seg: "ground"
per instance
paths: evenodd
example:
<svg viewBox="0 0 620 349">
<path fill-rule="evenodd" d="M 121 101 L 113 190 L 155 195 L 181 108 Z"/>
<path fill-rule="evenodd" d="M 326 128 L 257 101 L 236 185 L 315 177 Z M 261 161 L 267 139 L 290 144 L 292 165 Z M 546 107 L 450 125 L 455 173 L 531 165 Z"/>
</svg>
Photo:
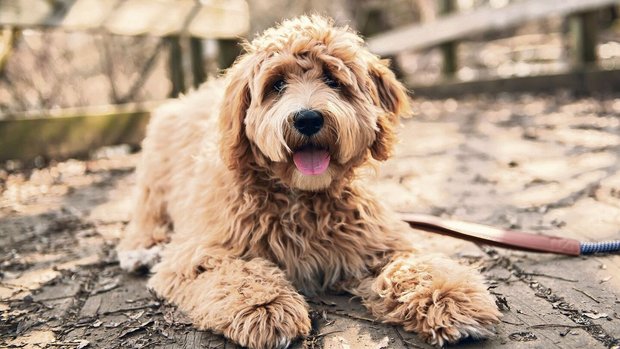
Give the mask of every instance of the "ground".
<svg viewBox="0 0 620 349">
<path fill-rule="evenodd" d="M 395 209 L 430 214 L 498 226 L 593 241 L 620 238 L 620 99 L 609 97 L 575 99 L 559 93 L 552 96 L 526 96 L 472 97 L 455 100 L 417 100 L 415 118 L 405 121 L 396 157 L 367 179 L 373 189 Z M 150 295 L 145 288 L 145 277 L 122 274 L 115 259 L 112 246 L 129 219 L 136 156 L 112 149 L 86 161 L 69 160 L 35 170 L 14 170 L 14 163 L 0 173 L 0 348 L 236 348 L 220 336 L 193 329 L 181 312 Z M 479 342 L 469 341 L 453 347 L 460 348 L 617 348 L 620 344 L 620 255 L 573 257 L 522 252 L 484 246 L 428 233 L 420 233 L 428 247 L 441 250 L 466 263 L 480 266 L 504 315 L 494 338 Z M 311 299 L 314 335 L 293 345 L 297 348 L 430 348 L 413 334 L 373 321 L 357 300 L 341 294 Z"/>
</svg>

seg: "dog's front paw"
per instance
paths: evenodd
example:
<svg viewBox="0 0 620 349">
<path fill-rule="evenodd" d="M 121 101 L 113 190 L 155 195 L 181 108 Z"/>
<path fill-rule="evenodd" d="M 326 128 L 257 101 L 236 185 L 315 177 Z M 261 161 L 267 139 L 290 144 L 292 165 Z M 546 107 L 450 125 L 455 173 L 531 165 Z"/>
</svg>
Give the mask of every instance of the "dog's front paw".
<svg viewBox="0 0 620 349">
<path fill-rule="evenodd" d="M 145 269 L 149 270 L 159 261 L 160 255 L 162 249 L 160 245 L 156 245 L 149 248 L 142 248 L 131 250 L 118 251 L 117 254 L 120 266 L 123 270 L 130 272 L 135 272 L 141 269 Z"/>
<path fill-rule="evenodd" d="M 492 299 L 486 291 L 459 289 L 445 291 L 436 289 L 429 298 L 419 304 L 420 313 L 417 317 L 416 329 L 423 338 L 432 345 L 442 346 L 448 343 L 454 343 L 467 338 L 479 339 L 488 337 L 494 334 L 493 327 L 498 322 L 501 315 Z"/>
<path fill-rule="evenodd" d="M 241 311 L 236 314 L 225 335 L 245 347 L 252 349 L 258 349 L 273 348 L 282 349 L 287 348 L 294 339 L 308 335 L 311 328 L 311 324 L 306 303 L 296 297 L 281 296 L 267 304 L 250 306 Z"/>
<path fill-rule="evenodd" d="M 493 298 L 486 288 L 481 275 L 474 270 L 438 255 L 431 255 L 419 257 L 408 254 L 395 256 L 374 281 L 370 295 L 364 301 L 371 311 L 388 323 L 401 324 L 408 331 L 416 332 L 430 344 L 441 346 L 468 338 L 484 338 L 493 334 L 493 326 L 499 322 L 500 313 Z"/>
</svg>

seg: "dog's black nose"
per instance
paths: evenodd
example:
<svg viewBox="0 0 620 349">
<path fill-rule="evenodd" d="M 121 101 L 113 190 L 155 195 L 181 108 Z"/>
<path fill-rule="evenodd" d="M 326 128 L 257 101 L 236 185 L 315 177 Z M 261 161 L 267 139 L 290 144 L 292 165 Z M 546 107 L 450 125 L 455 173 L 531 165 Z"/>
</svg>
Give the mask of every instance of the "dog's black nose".
<svg viewBox="0 0 620 349">
<path fill-rule="evenodd" d="M 315 134 L 323 127 L 324 121 L 322 114 L 314 110 L 303 110 L 296 113 L 293 119 L 294 127 L 301 133 L 307 136 L 311 136 Z"/>
</svg>

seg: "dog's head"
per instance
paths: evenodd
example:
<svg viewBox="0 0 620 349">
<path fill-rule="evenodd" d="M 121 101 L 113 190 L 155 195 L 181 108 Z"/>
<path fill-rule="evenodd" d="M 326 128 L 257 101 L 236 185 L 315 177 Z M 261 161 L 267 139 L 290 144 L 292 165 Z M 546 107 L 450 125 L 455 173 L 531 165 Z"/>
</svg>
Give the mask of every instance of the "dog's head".
<svg viewBox="0 0 620 349">
<path fill-rule="evenodd" d="M 260 167 L 289 187 L 304 190 L 318 191 L 326 189 L 339 180 L 351 178 L 354 169 L 368 160 L 370 156 L 379 161 L 389 158 L 395 140 L 394 129 L 400 117 L 409 113 L 409 103 L 405 88 L 396 79 L 387 62 L 370 53 L 364 46 L 361 38 L 346 27 L 335 27 L 332 21 L 319 16 L 304 16 L 284 22 L 277 27 L 268 30 L 245 47 L 247 53 L 240 57 L 227 74 L 228 82 L 220 118 L 222 156 L 227 166 L 234 171 L 246 171 L 249 167 Z"/>
</svg>

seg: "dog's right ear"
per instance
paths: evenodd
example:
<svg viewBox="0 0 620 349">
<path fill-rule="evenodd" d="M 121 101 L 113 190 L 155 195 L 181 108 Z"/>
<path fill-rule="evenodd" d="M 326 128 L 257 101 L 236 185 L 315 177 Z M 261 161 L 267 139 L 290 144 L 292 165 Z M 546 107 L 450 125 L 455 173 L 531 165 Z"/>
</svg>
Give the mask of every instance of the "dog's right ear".
<svg viewBox="0 0 620 349">
<path fill-rule="evenodd" d="M 251 152 L 250 144 L 245 132 L 245 116 L 251 100 L 251 95 L 249 85 L 251 71 L 247 71 L 247 63 L 252 58 L 248 55 L 244 55 L 239 58 L 231 68 L 227 71 L 227 86 L 225 90 L 220 112 L 219 123 L 221 136 L 220 145 L 220 151 L 224 162 L 228 168 L 232 170 L 239 169 L 244 161 Z"/>
<path fill-rule="evenodd" d="M 391 156 L 392 150 L 396 141 L 395 129 L 399 122 L 399 117 L 407 117 L 411 112 L 408 94 L 406 88 L 397 79 L 394 73 L 389 69 L 389 60 L 380 60 L 373 57 L 370 62 L 369 67 L 369 75 L 373 83 L 376 93 L 374 96 L 375 104 L 383 109 L 384 113 L 378 116 L 377 125 L 376 139 L 370 149 L 372 156 L 377 160 L 382 161 L 386 160 Z"/>
</svg>

